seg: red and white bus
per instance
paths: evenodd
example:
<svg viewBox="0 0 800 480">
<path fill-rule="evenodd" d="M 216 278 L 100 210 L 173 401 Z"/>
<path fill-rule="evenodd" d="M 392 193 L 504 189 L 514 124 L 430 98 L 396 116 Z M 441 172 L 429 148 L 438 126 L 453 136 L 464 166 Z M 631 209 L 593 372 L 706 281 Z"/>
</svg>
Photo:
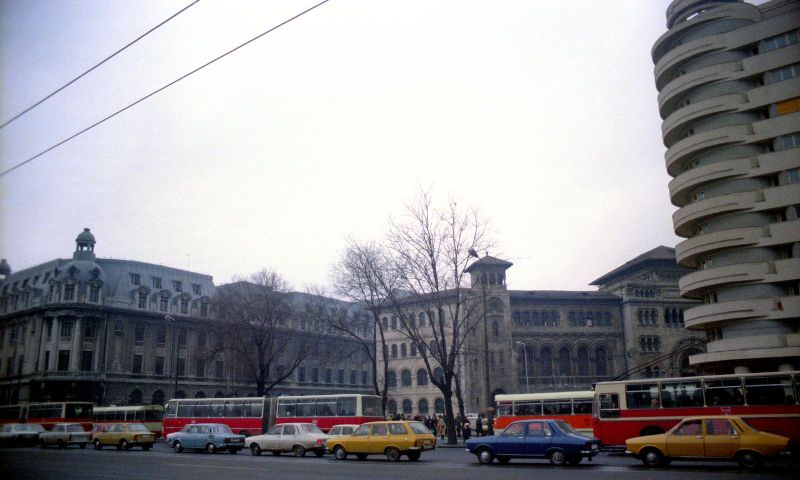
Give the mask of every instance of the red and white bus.
<svg viewBox="0 0 800 480">
<path fill-rule="evenodd" d="M 141 423 L 159 439 L 163 433 L 163 419 L 164 407 L 160 405 L 139 405 L 135 406 L 118 406 L 94 407 L 93 412 L 94 430 L 102 429 L 106 425 L 113 423 Z"/>
<path fill-rule="evenodd" d="M 686 417 L 701 415 L 736 415 L 742 417 L 756 429 L 789 437 L 795 442 L 800 442 L 800 371 L 720 375 L 675 378 L 645 379 L 597 383 L 595 387 L 596 404 L 595 409 L 594 434 L 607 446 L 623 446 L 627 439 L 638 436 L 662 433 Z"/>
<path fill-rule="evenodd" d="M 92 430 L 92 418 L 93 402 L 76 402 L 68 401 L 64 402 L 30 403 L 13 405 L 7 405 L 0 407 L 0 423 L 30 423 L 41 424 L 45 429 L 50 430 L 54 424 L 63 422 L 80 423 L 87 432 Z"/>
<path fill-rule="evenodd" d="M 263 433 L 274 424 L 293 422 L 309 422 L 318 425 L 324 432 L 339 424 L 360 424 L 365 422 L 385 419 L 380 396 L 357 394 L 336 394 L 334 395 L 258 397 L 186 399 L 170 399 L 166 406 L 163 422 L 165 435 L 180 430 L 184 425 L 194 423 L 226 423 L 233 431 L 247 436 Z"/>
<path fill-rule="evenodd" d="M 578 431 L 592 435 L 592 408 L 594 401 L 594 391 L 579 391 L 515 394 L 502 394 L 494 396 L 497 407 L 497 417 L 494 424 L 495 429 L 502 429 L 512 422 L 517 420 L 546 418 L 563 420 L 569 423 Z"/>
</svg>

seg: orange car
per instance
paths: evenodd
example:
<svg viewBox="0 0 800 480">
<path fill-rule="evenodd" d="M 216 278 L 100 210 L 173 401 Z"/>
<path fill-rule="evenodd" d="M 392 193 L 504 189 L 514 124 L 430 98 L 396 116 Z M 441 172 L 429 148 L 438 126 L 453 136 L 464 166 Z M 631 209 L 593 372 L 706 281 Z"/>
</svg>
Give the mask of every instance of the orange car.
<svg viewBox="0 0 800 480">
<path fill-rule="evenodd" d="M 666 466 L 673 458 L 692 459 L 729 459 L 737 461 L 743 468 L 755 468 L 761 466 L 767 457 L 789 454 L 790 438 L 756 430 L 738 416 L 705 416 L 686 418 L 666 433 L 632 438 L 626 441 L 627 453 L 641 460 L 645 466 Z"/>
</svg>

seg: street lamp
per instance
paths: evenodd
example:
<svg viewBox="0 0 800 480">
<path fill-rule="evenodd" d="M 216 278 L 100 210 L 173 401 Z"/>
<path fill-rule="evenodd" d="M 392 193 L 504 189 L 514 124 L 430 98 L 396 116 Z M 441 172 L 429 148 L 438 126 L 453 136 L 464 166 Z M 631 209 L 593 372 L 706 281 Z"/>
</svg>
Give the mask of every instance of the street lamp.
<svg viewBox="0 0 800 480">
<path fill-rule="evenodd" d="M 529 388 L 529 376 L 528 371 L 527 350 L 527 346 L 524 342 L 516 341 L 516 345 L 521 345 L 523 350 L 524 364 L 525 373 L 526 393 L 529 393 L 530 389 Z"/>
<path fill-rule="evenodd" d="M 177 327 L 175 318 L 169 315 L 165 315 L 164 319 L 171 324 L 173 332 L 172 333 L 172 346 L 174 353 L 174 360 L 173 364 L 174 376 L 174 385 L 173 394 L 172 398 L 177 398 L 178 386 L 178 360 L 177 333 Z"/>
</svg>

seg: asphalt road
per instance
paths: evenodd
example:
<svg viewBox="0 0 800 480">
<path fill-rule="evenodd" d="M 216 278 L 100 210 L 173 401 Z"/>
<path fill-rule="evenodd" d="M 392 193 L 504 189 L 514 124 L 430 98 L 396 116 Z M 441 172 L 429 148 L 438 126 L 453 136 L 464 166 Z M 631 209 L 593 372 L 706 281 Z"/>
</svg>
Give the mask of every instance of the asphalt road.
<svg viewBox="0 0 800 480">
<path fill-rule="evenodd" d="M 770 463 L 761 471 L 744 473 L 733 463 L 710 463 L 674 462 L 667 468 L 646 469 L 637 461 L 623 456 L 601 454 L 592 461 L 576 466 L 554 467 L 545 460 L 513 460 L 507 465 L 496 464 L 485 466 L 478 464 L 473 456 L 459 448 L 442 448 L 424 453 L 419 463 L 404 459 L 397 463 L 390 463 L 377 456 L 361 462 L 352 457 L 345 461 L 334 461 L 330 455 L 320 458 L 313 456 L 298 458 L 284 455 L 277 457 L 267 454 L 255 458 L 246 450 L 237 454 L 176 453 L 160 442 L 149 453 L 136 449 L 130 451 L 102 450 L 72 448 L 68 449 L 8 448 L 0 450 L 0 479 L 65 480 L 73 479 L 98 480 L 116 479 L 129 480 L 168 480 L 189 479 L 193 480 L 248 479 L 397 479 L 462 480 L 479 479 L 528 480 L 533 479 L 582 480 L 621 479 L 630 480 L 638 478 L 651 480 L 670 479 L 690 480 L 745 479 L 798 479 L 798 465 Z"/>
</svg>

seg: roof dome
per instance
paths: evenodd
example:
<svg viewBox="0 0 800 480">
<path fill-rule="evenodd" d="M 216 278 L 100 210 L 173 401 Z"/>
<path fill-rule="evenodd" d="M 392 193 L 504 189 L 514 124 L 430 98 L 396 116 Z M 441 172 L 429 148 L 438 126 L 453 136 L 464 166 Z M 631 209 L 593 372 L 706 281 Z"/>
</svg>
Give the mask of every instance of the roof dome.
<svg viewBox="0 0 800 480">
<path fill-rule="evenodd" d="M 88 243 L 92 244 L 96 243 L 95 237 L 91 232 L 89 228 L 84 228 L 82 232 L 76 237 L 76 243 Z"/>
<path fill-rule="evenodd" d="M 7 263 L 6 259 L 3 258 L 0 262 L 0 275 L 7 276 L 9 276 L 12 272 L 10 265 Z"/>
</svg>

